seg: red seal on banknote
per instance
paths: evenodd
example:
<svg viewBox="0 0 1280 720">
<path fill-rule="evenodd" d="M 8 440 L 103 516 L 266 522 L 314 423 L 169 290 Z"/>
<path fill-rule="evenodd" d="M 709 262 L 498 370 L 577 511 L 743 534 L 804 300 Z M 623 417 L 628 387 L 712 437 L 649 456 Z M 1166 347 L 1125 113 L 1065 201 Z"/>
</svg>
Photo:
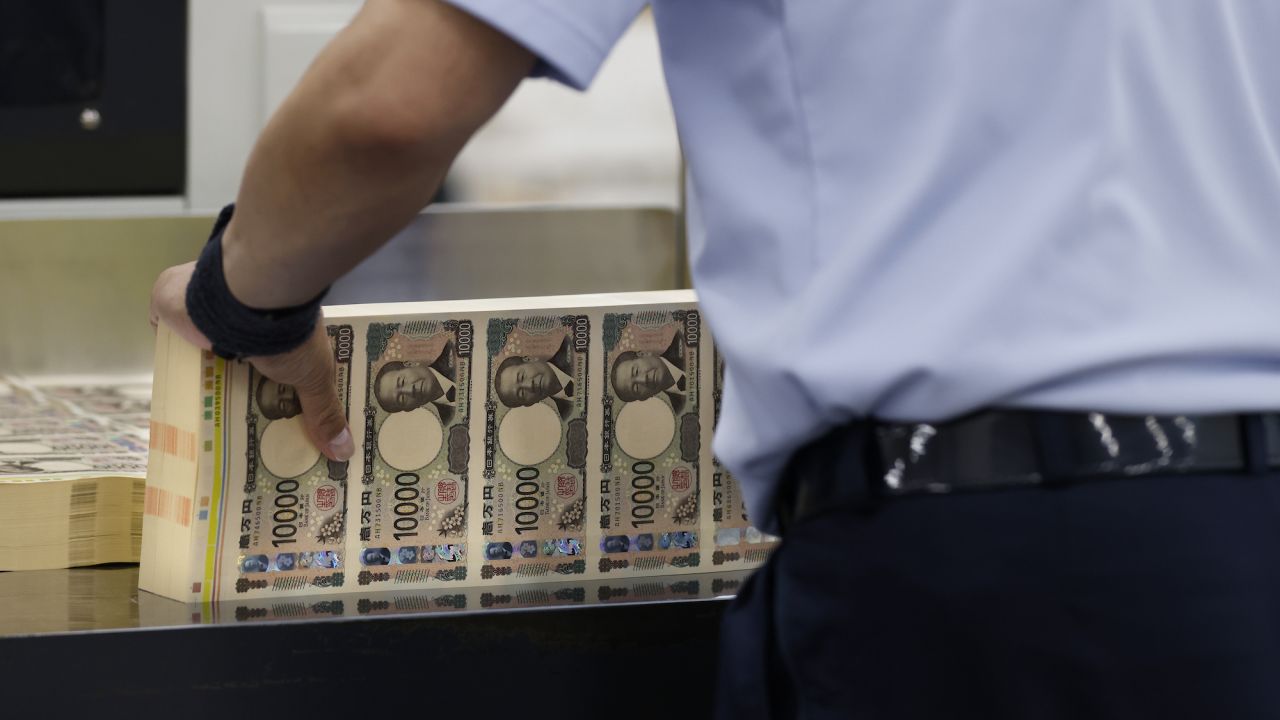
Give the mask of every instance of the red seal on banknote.
<svg viewBox="0 0 1280 720">
<path fill-rule="evenodd" d="M 457 500 L 457 482 L 453 480 L 442 480 L 437 484 L 436 491 L 436 497 L 438 503 L 445 504 L 451 504 Z"/>
<path fill-rule="evenodd" d="M 332 485 L 324 485 L 316 489 L 314 497 L 315 505 L 318 510 L 327 511 L 334 509 L 337 503 L 337 489 Z"/>
<path fill-rule="evenodd" d="M 577 481 L 576 476 L 570 473 L 562 473 L 557 476 L 555 493 L 559 497 L 565 499 L 571 498 L 577 495 Z"/>
<path fill-rule="evenodd" d="M 686 467 L 680 466 L 672 469 L 670 473 L 670 484 L 673 491 L 682 492 L 689 490 L 691 486 L 691 471 Z"/>
</svg>

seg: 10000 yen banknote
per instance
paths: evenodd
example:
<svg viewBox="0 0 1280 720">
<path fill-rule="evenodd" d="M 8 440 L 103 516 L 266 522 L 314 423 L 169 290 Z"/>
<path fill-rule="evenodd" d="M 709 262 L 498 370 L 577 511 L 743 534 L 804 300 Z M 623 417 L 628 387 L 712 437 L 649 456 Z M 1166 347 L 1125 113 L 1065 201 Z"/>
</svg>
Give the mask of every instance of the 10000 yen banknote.
<svg viewBox="0 0 1280 720">
<path fill-rule="evenodd" d="M 717 457 L 713 457 L 712 480 L 712 512 L 714 549 L 712 556 L 712 566 L 758 565 L 765 562 L 777 539 L 760 531 L 749 521 L 744 498 L 738 483 Z M 724 387 L 724 360 L 717 346 L 714 350 L 713 398 L 715 423 L 718 427 Z"/>
<path fill-rule="evenodd" d="M 150 399 L 127 396 L 117 396 L 107 395 L 68 399 L 64 400 L 71 403 L 79 410 L 86 413 L 106 416 L 148 413 L 150 408 Z"/>
<path fill-rule="evenodd" d="M 34 417 L 36 418 L 0 419 L 0 443 L 12 438 L 52 437 L 74 435 L 99 434 L 110 430 L 106 423 L 89 417 Z"/>
<path fill-rule="evenodd" d="M 586 500 L 585 471 L 588 440 L 588 383 L 590 324 L 585 314 L 491 319 L 488 325 L 485 420 L 485 463 L 481 515 L 483 546 L 482 580 L 511 575 L 530 577 L 552 573 L 566 575 L 585 573 L 586 566 L 582 556 L 584 507 Z"/>
<path fill-rule="evenodd" d="M 116 454 L 118 455 L 54 456 L 31 457 L 15 456 L 0 456 L 0 480 L 13 477 L 29 476 L 34 479 L 55 478 L 80 474 L 95 475 L 138 475 L 145 474 L 147 467 L 147 455 Z"/>
<path fill-rule="evenodd" d="M 70 409 L 55 403 L 38 391 L 26 386 L 5 383 L 4 392 L 0 393 L 0 420 L 5 421 L 30 418 L 46 418 L 70 416 L 74 414 Z"/>
<path fill-rule="evenodd" d="M 135 435 L 122 433 L 105 435 L 52 435 L 39 437 L 9 438 L 0 438 L 0 458 L 8 456 L 90 456 L 118 454 L 134 454 L 145 455 L 148 446 Z"/>
<path fill-rule="evenodd" d="M 150 429 L 150 414 L 124 414 L 104 417 L 103 421 L 109 423 L 114 429 L 141 432 L 145 435 Z"/>
<path fill-rule="evenodd" d="M 359 585 L 390 581 L 399 583 L 466 579 L 465 552 L 469 450 L 469 422 L 472 414 L 471 371 L 475 337 L 472 321 L 452 319 L 370 324 L 366 344 L 366 394 L 364 406 L 364 460 L 360 507 Z"/>
<path fill-rule="evenodd" d="M 605 313 L 603 328 L 603 431 L 599 522 L 602 533 L 600 571 L 624 570 L 653 571 L 669 567 L 685 568 L 699 566 L 700 379 L 699 374 L 701 326 L 698 311 L 690 309 L 667 311 L 650 310 L 634 313 Z"/>
<path fill-rule="evenodd" d="M 11 400 L 7 402 L 0 402 L 0 419 L 6 421 L 24 419 L 71 417 L 75 414 L 69 409 L 58 405 L 29 403 L 18 400 Z"/>
<path fill-rule="evenodd" d="M 43 396 L 65 404 L 82 413 L 101 415 L 113 415 L 129 413 L 148 413 L 150 408 L 151 384 L 139 383 L 115 384 L 102 384 L 90 381 L 86 383 L 41 385 L 36 388 Z"/>
<path fill-rule="evenodd" d="M 100 378 L 77 378 L 74 382 L 64 381 L 57 384 L 39 384 L 38 389 L 43 395 L 75 401 L 83 399 L 99 399 L 128 397 L 149 402 L 151 394 L 151 384 L 147 382 L 115 382 Z"/>
<path fill-rule="evenodd" d="M 270 380 L 250 369 L 248 389 L 246 472 L 240 518 L 237 593 L 270 586 L 273 590 L 296 590 L 309 586 L 328 587 L 343 585 L 347 478 L 348 463 L 328 461 L 313 445 L 303 430 L 300 401 L 294 388 Z M 349 408 L 352 359 L 354 339 L 350 325 L 326 327 L 336 366 L 336 383 L 344 411 Z"/>
</svg>

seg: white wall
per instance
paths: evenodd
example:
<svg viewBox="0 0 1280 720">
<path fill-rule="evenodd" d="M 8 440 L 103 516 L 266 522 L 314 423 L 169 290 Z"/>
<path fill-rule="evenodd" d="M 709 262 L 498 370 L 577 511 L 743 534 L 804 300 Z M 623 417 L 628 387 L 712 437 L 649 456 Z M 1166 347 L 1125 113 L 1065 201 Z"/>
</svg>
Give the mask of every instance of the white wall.
<svg viewBox="0 0 1280 720">
<path fill-rule="evenodd" d="M 457 161 L 449 184 L 459 200 L 577 202 L 677 205 L 679 154 L 674 124 L 662 79 L 654 24 L 646 12 L 622 40 L 588 93 L 580 94 L 548 81 L 526 81 L 496 118 L 479 133 Z M 190 104 L 187 206 L 195 212 L 213 211 L 234 197 L 247 155 L 260 128 L 325 42 L 349 20 L 360 4 L 354 0 L 190 0 Z"/>
<path fill-rule="evenodd" d="M 656 31 L 651 14 L 643 13 L 614 49 L 588 92 L 582 94 L 550 80 L 527 80 L 498 115 L 480 131 L 455 164 L 455 179 L 468 198 L 489 201 L 576 201 L 677 206 L 680 155 L 673 116 L 661 68 Z"/>
<path fill-rule="evenodd" d="M 189 109 L 187 205 L 194 211 L 213 211 L 234 198 L 248 154 L 265 118 L 267 92 L 278 89 L 281 75 L 292 68 L 303 69 L 320 45 L 320 39 L 337 31 L 360 5 L 352 0 L 189 0 Z M 266 26 L 270 13 L 284 13 L 294 11 L 294 25 L 278 21 L 269 33 Z M 306 27 L 311 27 L 311 43 L 307 37 Z M 269 56 L 274 69 L 266 67 Z M 294 49 L 293 56 L 283 48 Z"/>
</svg>

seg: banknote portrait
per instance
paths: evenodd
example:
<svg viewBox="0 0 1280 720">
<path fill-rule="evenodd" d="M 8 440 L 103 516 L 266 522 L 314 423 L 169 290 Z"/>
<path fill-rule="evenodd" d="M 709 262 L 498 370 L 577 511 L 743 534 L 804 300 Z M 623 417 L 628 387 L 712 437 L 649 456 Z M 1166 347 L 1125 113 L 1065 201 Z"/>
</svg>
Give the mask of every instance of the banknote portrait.
<svg viewBox="0 0 1280 720">
<path fill-rule="evenodd" d="M 457 361 L 453 341 L 449 340 L 439 347 L 434 358 L 420 358 L 409 360 L 395 360 L 387 362 L 379 368 L 373 382 L 373 394 L 380 407 L 388 413 L 410 411 L 429 406 L 440 418 L 442 425 L 448 426 L 453 418 L 457 396 Z"/>
<path fill-rule="evenodd" d="M 687 402 L 688 381 L 686 377 L 686 347 L 682 337 L 678 333 L 673 335 L 665 349 L 660 351 L 640 350 L 624 350 L 614 358 L 609 375 L 611 385 L 616 396 L 623 402 L 640 401 L 655 397 L 662 397 L 671 406 L 673 414 L 678 415 L 682 413 Z"/>
<path fill-rule="evenodd" d="M 296 390 L 291 386 L 262 377 L 259 381 L 255 393 L 258 408 L 264 417 L 270 420 L 277 420 L 295 417 L 301 413 L 301 405 Z"/>
<path fill-rule="evenodd" d="M 575 396 L 578 389 L 573 377 L 574 371 L 570 337 L 561 338 L 559 346 L 550 357 L 543 358 L 526 355 L 514 356 L 504 359 L 497 369 L 494 380 L 494 389 L 499 401 L 510 408 L 531 406 L 537 403 L 549 400 L 553 403 L 561 419 L 566 419 L 573 413 Z"/>
</svg>

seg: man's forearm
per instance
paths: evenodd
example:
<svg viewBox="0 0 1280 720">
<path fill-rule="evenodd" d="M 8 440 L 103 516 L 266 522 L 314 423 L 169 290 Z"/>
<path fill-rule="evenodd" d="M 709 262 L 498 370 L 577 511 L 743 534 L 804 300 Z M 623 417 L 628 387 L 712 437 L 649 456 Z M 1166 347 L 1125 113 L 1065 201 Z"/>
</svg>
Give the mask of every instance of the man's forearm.
<svg viewBox="0 0 1280 720">
<path fill-rule="evenodd" d="M 224 264 L 228 285 L 237 299 L 253 307 L 270 308 L 302 304 L 377 249 L 429 202 L 461 146 L 501 105 L 532 66 L 533 56 L 509 39 L 462 12 L 435 0 L 369 0 L 352 24 L 325 49 L 264 130 L 251 154 L 238 196 L 236 216 L 224 238 Z"/>
</svg>

